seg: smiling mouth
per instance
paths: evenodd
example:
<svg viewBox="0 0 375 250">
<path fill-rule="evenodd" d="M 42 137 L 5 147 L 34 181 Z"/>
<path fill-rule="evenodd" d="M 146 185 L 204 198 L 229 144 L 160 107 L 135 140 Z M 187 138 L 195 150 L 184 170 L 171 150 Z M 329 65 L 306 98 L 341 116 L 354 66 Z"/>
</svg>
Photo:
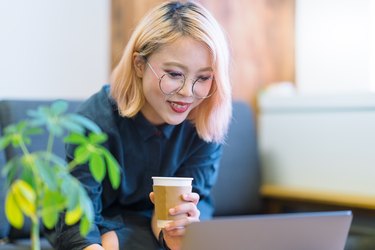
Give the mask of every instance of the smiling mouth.
<svg viewBox="0 0 375 250">
<path fill-rule="evenodd" d="M 179 102 L 175 102 L 169 101 L 170 106 L 173 111 L 177 113 L 182 113 L 186 111 L 187 111 L 191 104 L 192 103 Z"/>
</svg>

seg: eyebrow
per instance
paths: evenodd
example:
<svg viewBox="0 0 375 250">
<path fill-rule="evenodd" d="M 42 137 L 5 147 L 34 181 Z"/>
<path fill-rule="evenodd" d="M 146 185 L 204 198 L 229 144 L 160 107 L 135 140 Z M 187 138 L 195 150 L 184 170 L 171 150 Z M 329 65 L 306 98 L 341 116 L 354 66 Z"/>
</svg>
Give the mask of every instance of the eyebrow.
<svg viewBox="0 0 375 250">
<path fill-rule="evenodd" d="M 178 62 L 167 62 L 162 64 L 165 66 L 176 66 L 182 68 L 186 71 L 188 71 L 188 67 L 187 67 L 184 65 Z M 198 72 L 213 71 L 213 68 L 209 66 L 207 67 L 205 67 L 198 70 Z"/>
</svg>

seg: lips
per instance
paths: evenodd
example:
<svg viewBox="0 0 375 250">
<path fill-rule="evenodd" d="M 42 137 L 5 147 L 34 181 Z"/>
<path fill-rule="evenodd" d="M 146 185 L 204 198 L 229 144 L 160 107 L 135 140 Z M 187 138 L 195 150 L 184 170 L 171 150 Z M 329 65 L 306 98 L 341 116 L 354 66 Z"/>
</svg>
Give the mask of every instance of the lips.
<svg viewBox="0 0 375 250">
<path fill-rule="evenodd" d="M 175 102 L 169 101 L 170 106 L 173 111 L 177 113 L 182 113 L 186 111 L 187 111 L 191 104 L 192 103 L 179 102 Z"/>
</svg>

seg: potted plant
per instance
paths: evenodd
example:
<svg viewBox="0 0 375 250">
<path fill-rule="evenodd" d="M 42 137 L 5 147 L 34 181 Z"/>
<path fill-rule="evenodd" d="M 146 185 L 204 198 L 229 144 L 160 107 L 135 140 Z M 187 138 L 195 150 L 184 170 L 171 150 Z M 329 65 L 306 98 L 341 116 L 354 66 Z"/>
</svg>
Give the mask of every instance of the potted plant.
<svg viewBox="0 0 375 250">
<path fill-rule="evenodd" d="M 88 162 L 90 171 L 96 181 L 101 182 L 107 173 L 113 188 L 117 189 L 120 183 L 119 167 L 117 162 L 110 152 L 100 144 L 106 141 L 107 137 L 96 124 L 84 117 L 73 113 L 67 113 L 68 103 L 64 101 L 56 101 L 50 106 L 42 106 L 35 110 L 30 110 L 28 114 L 29 118 L 18 123 L 7 126 L 0 140 L 0 151 L 10 146 L 21 149 L 22 154 L 8 161 L 4 167 L 2 173 L 7 179 L 7 192 L 5 204 L 5 214 L 11 225 L 16 228 L 22 228 L 25 215 L 31 219 L 32 226 L 31 230 L 32 250 L 40 250 L 40 238 L 39 234 L 40 222 L 48 229 L 53 228 L 58 221 L 60 213 L 65 212 L 65 223 L 71 225 L 79 222 L 81 235 L 85 235 L 89 232 L 94 219 L 94 215 L 92 203 L 80 182 L 70 172 L 78 165 Z M 52 151 L 56 138 L 66 143 L 75 144 L 74 159 L 68 163 Z M 45 150 L 33 152 L 29 151 L 28 146 L 33 143 L 33 136 L 42 133 L 48 133 L 48 139 Z"/>
</svg>

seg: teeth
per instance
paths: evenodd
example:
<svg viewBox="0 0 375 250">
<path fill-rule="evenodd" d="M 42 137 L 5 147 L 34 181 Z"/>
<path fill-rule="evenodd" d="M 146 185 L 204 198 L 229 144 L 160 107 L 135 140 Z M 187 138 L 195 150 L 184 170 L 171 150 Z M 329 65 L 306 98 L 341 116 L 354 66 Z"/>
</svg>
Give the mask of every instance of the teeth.
<svg viewBox="0 0 375 250">
<path fill-rule="evenodd" d="M 172 103 L 174 102 L 170 103 L 173 104 L 171 105 L 177 108 L 183 108 L 187 105 L 180 105 L 176 103 Z"/>
</svg>

